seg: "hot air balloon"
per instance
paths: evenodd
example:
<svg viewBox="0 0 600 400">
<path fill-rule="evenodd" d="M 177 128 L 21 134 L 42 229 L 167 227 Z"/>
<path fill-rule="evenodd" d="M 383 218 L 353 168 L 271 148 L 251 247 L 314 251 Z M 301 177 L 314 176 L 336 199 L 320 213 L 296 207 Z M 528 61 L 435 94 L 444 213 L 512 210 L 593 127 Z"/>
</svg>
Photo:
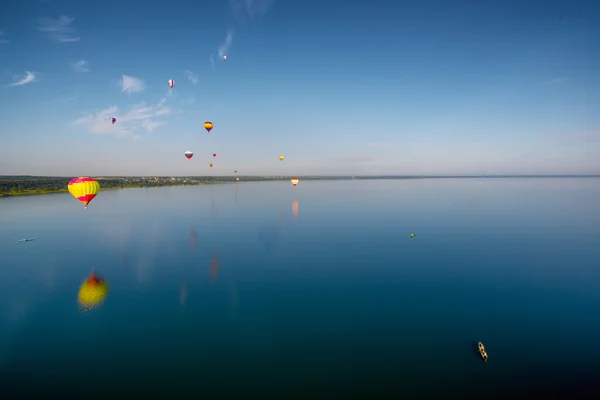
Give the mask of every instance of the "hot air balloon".
<svg viewBox="0 0 600 400">
<path fill-rule="evenodd" d="M 211 167 L 213 167 L 213 163 L 209 163 L 209 167 L 213 168 Z"/>
<path fill-rule="evenodd" d="M 284 156 L 282 155 L 279 156 L 280 161 L 283 161 L 284 160 Z"/>
<path fill-rule="evenodd" d="M 112 117 L 114 118 L 110 118 L 110 120 L 112 123 L 113 125 L 116 121 L 116 118 Z"/>
<path fill-rule="evenodd" d="M 224 62 L 225 61 L 227 60 L 227 56 L 224 55 L 222 58 Z"/>
<path fill-rule="evenodd" d="M 240 178 L 236 177 L 236 181 L 239 181 L 239 179 Z"/>
<path fill-rule="evenodd" d="M 108 293 L 108 286 L 104 279 L 95 275 L 93 271 L 92 272 L 88 279 L 82 283 L 79 289 L 78 296 L 78 302 L 81 308 L 85 311 L 98 307 L 105 299 Z"/>
<path fill-rule="evenodd" d="M 207 132 L 211 133 L 210 132 L 213 128 L 213 123 L 208 121 L 204 123 L 204 127 L 207 131 Z"/>
<path fill-rule="evenodd" d="M 70 181 L 68 185 L 68 190 L 73 196 L 84 204 L 87 210 L 88 205 L 92 200 L 96 196 L 100 189 L 100 185 L 95 179 L 87 177 L 79 177 Z"/>
<path fill-rule="evenodd" d="M 293 178 L 292 177 L 291 182 L 295 188 L 297 186 L 299 179 L 297 178 Z"/>
<path fill-rule="evenodd" d="M 213 153 L 212 156 L 215 157 L 216 157 L 216 153 Z"/>
<path fill-rule="evenodd" d="M 175 81 L 171 79 L 169 81 L 168 79 L 168 84 L 171 89 L 174 87 L 175 83 Z"/>
<path fill-rule="evenodd" d="M 234 173 L 237 173 L 237 170 L 235 170 Z"/>
<path fill-rule="evenodd" d="M 185 151 L 184 154 L 187 159 L 191 159 L 193 156 L 193 152 L 188 150 L 189 151 Z"/>
</svg>

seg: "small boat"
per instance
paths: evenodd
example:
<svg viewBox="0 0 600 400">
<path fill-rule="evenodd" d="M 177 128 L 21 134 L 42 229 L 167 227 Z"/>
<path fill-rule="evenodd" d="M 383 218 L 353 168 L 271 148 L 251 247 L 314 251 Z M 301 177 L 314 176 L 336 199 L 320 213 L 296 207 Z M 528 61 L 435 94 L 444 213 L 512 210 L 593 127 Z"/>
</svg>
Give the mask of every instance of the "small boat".
<svg viewBox="0 0 600 400">
<path fill-rule="evenodd" d="M 27 242 L 35 240 L 32 238 L 27 238 L 25 239 L 19 239 L 18 242 Z"/>
<path fill-rule="evenodd" d="M 488 358 L 488 356 L 484 346 L 482 342 L 478 342 L 478 350 L 484 362 L 487 362 Z"/>
</svg>

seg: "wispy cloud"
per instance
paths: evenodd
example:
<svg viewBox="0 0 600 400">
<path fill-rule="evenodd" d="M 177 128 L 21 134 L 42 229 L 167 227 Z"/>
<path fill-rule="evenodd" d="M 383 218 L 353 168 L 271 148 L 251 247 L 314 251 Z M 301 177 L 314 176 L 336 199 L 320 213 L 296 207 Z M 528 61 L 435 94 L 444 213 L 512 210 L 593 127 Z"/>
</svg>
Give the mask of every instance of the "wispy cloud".
<svg viewBox="0 0 600 400">
<path fill-rule="evenodd" d="M 8 43 L 11 42 L 4 37 L 6 36 L 5 33 L 3 31 L 0 31 L 0 44 L 4 43 Z"/>
<path fill-rule="evenodd" d="M 60 103 L 64 104 L 73 102 L 77 100 L 80 96 L 76 94 L 75 95 L 68 97 L 58 97 L 51 100 L 50 103 Z"/>
<path fill-rule="evenodd" d="M 192 84 L 196 85 L 197 84 L 199 80 L 197 74 L 196 74 L 192 71 L 187 70 L 185 71 L 186 73 L 188 78 L 192 83 Z"/>
<path fill-rule="evenodd" d="M 389 146 L 389 143 L 385 142 L 368 142 L 367 145 L 371 147 L 384 147 Z"/>
<path fill-rule="evenodd" d="M 78 72 L 81 72 L 86 73 L 91 71 L 91 69 L 89 67 L 89 63 L 85 60 L 81 60 L 77 61 L 71 65 L 74 70 Z"/>
<path fill-rule="evenodd" d="M 135 92 L 139 92 L 144 90 L 145 86 L 144 82 L 137 78 L 127 75 L 123 75 L 120 84 L 121 91 L 130 94 Z"/>
<path fill-rule="evenodd" d="M 226 55 L 232 43 L 232 42 L 234 31 L 230 29 L 230 30 L 227 31 L 227 34 L 225 39 L 221 44 L 218 49 L 218 54 L 220 58 L 221 58 Z"/>
<path fill-rule="evenodd" d="M 48 18 L 42 18 L 38 20 L 38 30 L 46 33 L 54 40 L 60 42 L 76 42 L 80 40 L 77 29 L 71 24 L 74 22 L 74 18 L 69 16 L 61 15 L 58 19 Z"/>
<path fill-rule="evenodd" d="M 12 78 L 16 81 L 11 84 L 7 85 L 8 87 L 20 86 L 31 83 L 36 81 L 36 76 L 34 72 L 26 71 L 24 76 L 23 78 L 21 74 L 21 77 L 17 75 Z"/>
<path fill-rule="evenodd" d="M 135 139 L 140 138 L 139 131 L 144 130 L 150 132 L 167 123 L 156 119 L 167 115 L 171 113 L 170 107 L 165 106 L 166 98 L 162 98 L 158 104 L 151 106 L 143 104 L 132 105 L 128 111 L 122 114 L 116 105 L 107 108 L 80 118 L 75 121 L 75 124 L 86 125 L 90 133 L 99 134 L 111 135 L 119 137 L 127 137 Z M 113 125 L 109 119 L 113 117 L 117 119 L 116 123 Z"/>
<path fill-rule="evenodd" d="M 600 141 L 600 132 L 592 132 L 588 133 L 575 135 L 564 136 L 560 138 L 563 140 L 573 142 L 581 142 Z"/>
<path fill-rule="evenodd" d="M 214 69 L 216 65 L 215 64 L 215 60 L 212 54 L 209 57 L 209 61 L 213 69 Z"/>
<path fill-rule="evenodd" d="M 560 83 L 571 80 L 573 78 L 566 76 L 562 77 L 559 77 L 549 80 L 542 82 L 541 85 L 544 86 L 552 85 Z"/>
<path fill-rule="evenodd" d="M 247 18 L 251 20 L 257 17 L 264 15 L 269 9 L 273 5 L 273 0 L 230 0 L 230 6 L 235 18 L 241 21 L 245 21 Z"/>
</svg>

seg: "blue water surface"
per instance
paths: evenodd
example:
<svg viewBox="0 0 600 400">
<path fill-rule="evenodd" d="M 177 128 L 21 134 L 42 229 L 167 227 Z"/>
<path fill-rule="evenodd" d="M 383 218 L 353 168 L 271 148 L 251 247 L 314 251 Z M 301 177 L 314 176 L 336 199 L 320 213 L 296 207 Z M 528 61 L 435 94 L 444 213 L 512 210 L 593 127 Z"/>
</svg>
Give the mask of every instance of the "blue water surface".
<svg viewBox="0 0 600 400">
<path fill-rule="evenodd" d="M 75 393 L 90 398 L 127 393 L 165 398 L 253 398 L 339 398 L 404 395 L 408 398 L 461 398 L 472 393 L 547 393 L 591 394 L 600 375 L 600 179 L 586 178 L 439 179 L 301 181 L 295 189 L 289 182 L 257 182 L 179 187 L 102 190 L 87 209 L 67 193 L 0 199 L 0 385 L 15 396 Z M 78 288 L 94 269 L 111 287 L 105 303 L 92 312 L 82 312 L 77 303 Z M 485 366 L 474 348 L 477 341 L 484 341 L 490 358 Z M 17 244 L 18 239 L 31 237 L 35 241 Z"/>
</svg>

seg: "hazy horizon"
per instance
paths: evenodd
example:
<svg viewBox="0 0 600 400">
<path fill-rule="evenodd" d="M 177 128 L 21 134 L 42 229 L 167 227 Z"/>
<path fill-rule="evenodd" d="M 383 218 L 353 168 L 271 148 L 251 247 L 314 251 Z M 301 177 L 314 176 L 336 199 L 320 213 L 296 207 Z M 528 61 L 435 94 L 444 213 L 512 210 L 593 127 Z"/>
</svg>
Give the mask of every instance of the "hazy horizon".
<svg viewBox="0 0 600 400">
<path fill-rule="evenodd" d="M 114 0 L 95 4 L 66 0 L 59 2 L 17 2 L 0 15 L 0 175 L 16 174 L 66 176 L 227 175 L 236 170 L 243 175 L 532 175 L 600 175 L 600 15 L 594 1 L 522 3 L 496 0 L 451 6 L 434 0 L 422 2 L 316 2 L 310 0 L 298 3 L 275 0 L 210 0 L 194 3 L 172 0 L 166 8 L 162 2 L 131 0 L 126 7 Z M 208 120 L 215 125 L 209 135 L 202 126 Z M 191 161 L 183 157 L 186 150 L 195 152 Z M 176 85 L 170 90 L 167 82 L 172 78 Z"/>
</svg>

